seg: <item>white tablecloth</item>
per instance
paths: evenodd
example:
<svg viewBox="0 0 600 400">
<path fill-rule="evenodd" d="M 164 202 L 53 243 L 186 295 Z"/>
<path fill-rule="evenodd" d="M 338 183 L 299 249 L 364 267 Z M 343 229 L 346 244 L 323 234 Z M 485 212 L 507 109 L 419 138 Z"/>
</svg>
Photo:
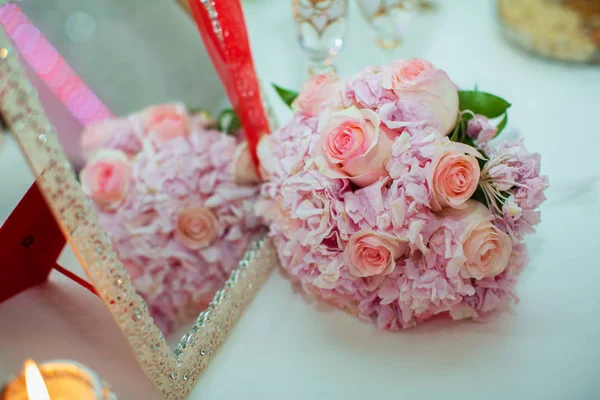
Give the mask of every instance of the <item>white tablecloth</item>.
<svg viewBox="0 0 600 400">
<path fill-rule="evenodd" d="M 491 0 L 440 0 L 441 6 L 437 13 L 424 18 L 404 47 L 397 51 L 397 57 L 424 56 L 445 69 L 459 85 L 493 92 L 511 101 L 510 125 L 522 131 L 528 147 L 543 154 L 543 171 L 552 178 L 537 235 L 528 238 L 532 259 L 517 288 L 522 302 L 489 323 L 433 323 L 402 333 L 384 333 L 343 313 L 304 299 L 279 272 L 273 273 L 200 380 L 190 399 L 359 399 L 370 398 L 393 399 L 600 399 L 600 303 L 599 298 L 600 262 L 596 252 L 600 243 L 600 163 L 597 156 L 600 145 L 600 68 L 553 63 L 524 54 L 508 45 L 498 34 Z M 101 302 L 55 275 L 50 284 L 28 291 L 0 305 L 0 379 L 17 370 L 26 357 L 42 360 L 58 358 L 73 358 L 96 369 L 126 399 L 153 399 L 157 397 Z M 245 5 L 257 67 L 262 79 L 297 89 L 305 75 L 306 63 L 295 41 L 289 1 L 252 0 Z M 364 65 L 391 59 L 372 46 L 372 35 L 353 6 L 347 44 L 339 60 L 339 73 L 346 76 Z M 16 158 L 14 145 L 8 144 L 0 151 L 1 176 Z M 272 96 L 277 114 L 283 122 L 290 113 Z M 60 261 L 76 269 L 77 263 L 68 249 Z M 25 166 L 11 168 L 12 173 L 31 180 Z M 26 187 L 15 175 L 9 188 Z M 2 215 L 11 201 L 2 198 Z"/>
</svg>

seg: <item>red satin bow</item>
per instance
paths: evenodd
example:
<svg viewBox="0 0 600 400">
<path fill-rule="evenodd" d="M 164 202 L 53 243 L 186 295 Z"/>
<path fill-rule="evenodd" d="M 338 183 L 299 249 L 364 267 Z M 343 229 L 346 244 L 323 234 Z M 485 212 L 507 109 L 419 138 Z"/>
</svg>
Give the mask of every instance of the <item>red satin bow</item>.
<svg viewBox="0 0 600 400">
<path fill-rule="evenodd" d="M 239 0 L 189 0 L 189 5 L 207 50 L 225 88 L 231 104 L 243 127 L 254 164 L 258 168 L 259 163 L 256 152 L 256 148 L 261 135 L 266 134 L 270 132 L 268 120 L 261 98 L 259 82 L 255 71 L 241 4 Z"/>
</svg>

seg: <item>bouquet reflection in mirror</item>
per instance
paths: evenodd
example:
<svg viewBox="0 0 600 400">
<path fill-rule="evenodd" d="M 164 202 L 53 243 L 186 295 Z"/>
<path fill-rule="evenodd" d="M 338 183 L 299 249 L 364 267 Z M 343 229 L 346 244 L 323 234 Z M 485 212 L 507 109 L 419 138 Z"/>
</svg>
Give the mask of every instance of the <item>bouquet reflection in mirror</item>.
<svg viewBox="0 0 600 400">
<path fill-rule="evenodd" d="M 130 275 L 137 290 L 144 298 L 156 323 L 166 335 L 191 322 L 207 307 L 217 290 L 221 288 L 251 243 L 258 238 L 260 225 L 251 208 L 259 193 L 258 180 L 245 143 L 237 136 L 220 131 L 224 127 L 206 111 L 189 111 L 182 103 L 155 105 L 126 117 L 106 120 L 87 127 L 82 134 L 82 146 L 86 160 L 80 179 L 83 191 L 92 201 L 101 225 L 112 240 L 113 246 Z"/>
</svg>

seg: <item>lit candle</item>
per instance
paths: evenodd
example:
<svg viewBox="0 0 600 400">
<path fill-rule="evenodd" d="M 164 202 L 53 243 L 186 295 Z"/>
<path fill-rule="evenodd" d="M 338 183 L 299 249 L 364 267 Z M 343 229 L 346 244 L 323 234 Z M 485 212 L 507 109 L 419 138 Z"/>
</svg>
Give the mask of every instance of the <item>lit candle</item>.
<svg viewBox="0 0 600 400">
<path fill-rule="evenodd" d="M 50 400 L 50 396 L 49 394 L 43 378 L 39 369 L 34 361 L 28 360 L 25 364 L 24 372 L 25 378 L 27 395 L 30 400 Z"/>
<path fill-rule="evenodd" d="M 116 400 L 109 387 L 103 383 L 95 373 L 88 368 L 71 361 L 56 361 L 44 363 L 38 366 L 32 361 L 26 361 L 23 375 L 9 383 L 4 389 L 1 396 L 1 400 Z"/>
</svg>

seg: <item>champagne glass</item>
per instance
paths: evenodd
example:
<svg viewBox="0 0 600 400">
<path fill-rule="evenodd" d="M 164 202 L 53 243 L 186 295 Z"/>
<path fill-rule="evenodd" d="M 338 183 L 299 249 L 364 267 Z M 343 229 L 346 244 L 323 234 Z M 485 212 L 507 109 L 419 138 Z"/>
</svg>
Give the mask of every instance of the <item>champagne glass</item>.
<svg viewBox="0 0 600 400">
<path fill-rule="evenodd" d="M 376 33 L 376 43 L 378 47 L 387 50 L 393 50 L 401 45 L 403 36 L 409 27 L 417 10 L 421 8 L 421 1 L 417 0 L 357 0 L 359 8 L 364 18 Z"/>
<path fill-rule="evenodd" d="M 297 31 L 297 37 L 302 48 L 307 55 L 311 63 L 309 70 L 310 75 L 331 71 L 335 71 L 333 61 L 343 46 L 347 30 L 348 0 L 292 0 L 293 8 Z"/>
</svg>

